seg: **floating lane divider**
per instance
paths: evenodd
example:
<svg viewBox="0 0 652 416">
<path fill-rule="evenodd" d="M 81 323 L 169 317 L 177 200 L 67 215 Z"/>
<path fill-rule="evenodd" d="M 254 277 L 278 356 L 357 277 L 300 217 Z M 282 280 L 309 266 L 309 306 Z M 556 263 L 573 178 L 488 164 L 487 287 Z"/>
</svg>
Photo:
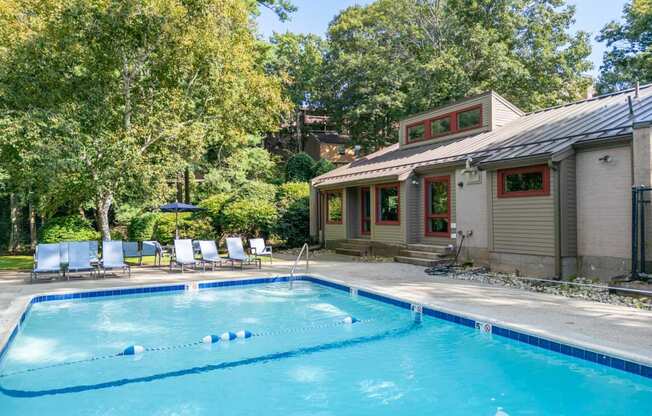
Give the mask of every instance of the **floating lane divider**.
<svg viewBox="0 0 652 416">
<path fill-rule="evenodd" d="M 227 331 L 219 335 L 205 335 L 201 340 L 184 344 L 179 344 L 170 346 L 154 347 L 147 347 L 137 344 L 128 346 L 120 353 L 94 357 L 86 359 L 79 360 L 54 364 L 7 373 L 0 374 L 0 379 L 16 375 L 42 370 L 107 359 L 111 359 L 128 356 L 134 356 L 149 352 L 159 352 L 202 345 L 228 342 L 238 339 L 245 339 L 256 337 L 272 336 L 287 333 L 299 332 L 316 329 L 349 325 L 366 322 L 371 322 L 372 320 L 363 320 L 350 316 L 343 317 L 343 319 L 325 324 L 266 332 L 254 333 L 248 330 L 243 329 L 236 332 Z"/>
</svg>

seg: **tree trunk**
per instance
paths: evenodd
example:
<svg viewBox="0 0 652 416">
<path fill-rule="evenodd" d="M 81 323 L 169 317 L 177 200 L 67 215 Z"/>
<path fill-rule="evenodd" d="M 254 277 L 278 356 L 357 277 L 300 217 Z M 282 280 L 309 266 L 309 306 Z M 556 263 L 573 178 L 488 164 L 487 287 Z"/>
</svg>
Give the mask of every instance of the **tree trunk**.
<svg viewBox="0 0 652 416">
<path fill-rule="evenodd" d="M 30 195 L 29 206 L 29 221 L 30 243 L 30 247 L 33 252 L 36 249 L 37 241 L 36 213 L 35 207 L 31 196 Z"/>
<path fill-rule="evenodd" d="M 96 214 L 97 226 L 101 234 L 103 241 L 107 241 L 111 240 L 109 222 L 108 214 L 112 203 L 112 193 L 105 193 L 98 198 L 96 202 Z"/>
<path fill-rule="evenodd" d="M 301 130 L 301 111 L 299 108 L 296 113 L 296 136 L 298 152 L 300 152 L 304 149 L 302 149 Z"/>
<path fill-rule="evenodd" d="M 181 174 L 177 173 L 176 181 L 177 191 L 176 202 L 182 202 L 183 200 L 183 185 L 180 179 L 180 175 Z"/>
<path fill-rule="evenodd" d="M 186 167 L 184 173 L 184 201 L 186 204 L 190 204 L 190 172 L 188 167 Z"/>
<path fill-rule="evenodd" d="M 18 219 L 19 213 L 17 203 L 17 199 L 15 193 L 10 193 L 10 234 L 9 238 L 8 251 L 11 253 L 15 252 L 18 245 L 20 228 Z"/>
</svg>

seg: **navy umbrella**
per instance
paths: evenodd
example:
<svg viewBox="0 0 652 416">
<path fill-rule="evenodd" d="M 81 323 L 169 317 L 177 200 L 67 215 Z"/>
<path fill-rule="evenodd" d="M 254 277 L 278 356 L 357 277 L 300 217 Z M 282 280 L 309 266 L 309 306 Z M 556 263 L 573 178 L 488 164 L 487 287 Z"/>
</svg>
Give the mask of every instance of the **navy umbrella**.
<svg viewBox="0 0 652 416">
<path fill-rule="evenodd" d="M 160 211 L 165 212 L 175 212 L 175 222 L 176 220 L 175 229 L 175 236 L 177 240 L 179 238 L 178 225 L 178 212 L 194 212 L 202 210 L 202 208 L 189 204 L 182 203 L 177 202 L 166 204 L 159 207 Z"/>
</svg>

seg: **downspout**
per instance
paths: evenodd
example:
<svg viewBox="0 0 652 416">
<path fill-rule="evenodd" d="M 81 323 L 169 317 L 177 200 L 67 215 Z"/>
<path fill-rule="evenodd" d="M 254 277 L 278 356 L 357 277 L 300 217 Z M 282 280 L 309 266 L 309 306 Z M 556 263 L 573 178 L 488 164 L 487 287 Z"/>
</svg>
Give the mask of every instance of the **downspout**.
<svg viewBox="0 0 652 416">
<path fill-rule="evenodd" d="M 561 211 L 561 171 L 559 162 L 550 163 L 555 176 L 556 197 L 555 212 L 556 237 L 555 252 L 555 262 L 554 260 L 555 275 L 557 279 L 562 279 L 562 234 Z"/>
</svg>

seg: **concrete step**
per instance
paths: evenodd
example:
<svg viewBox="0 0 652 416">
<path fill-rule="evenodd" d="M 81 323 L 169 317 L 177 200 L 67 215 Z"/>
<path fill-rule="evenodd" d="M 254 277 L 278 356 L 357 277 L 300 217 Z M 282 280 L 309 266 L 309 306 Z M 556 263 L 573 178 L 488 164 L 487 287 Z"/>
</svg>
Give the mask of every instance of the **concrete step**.
<svg viewBox="0 0 652 416">
<path fill-rule="evenodd" d="M 417 251 L 435 253 L 447 253 L 447 245 L 439 245 L 419 244 L 407 244 L 407 250 L 412 251 Z"/>
<path fill-rule="evenodd" d="M 368 244 L 365 245 L 361 244 L 345 242 L 342 242 L 338 244 L 338 248 L 353 249 L 369 249 L 370 245 Z"/>
<path fill-rule="evenodd" d="M 436 260 L 424 258 L 420 258 L 400 256 L 397 256 L 393 258 L 395 262 L 409 264 L 416 265 L 424 267 L 431 267 L 437 264 L 443 262 L 440 260 Z"/>
<path fill-rule="evenodd" d="M 438 260 L 449 255 L 446 253 L 437 253 L 420 251 L 406 250 L 402 250 L 399 252 L 399 256 L 404 257 L 421 258 L 425 259 Z"/>
<path fill-rule="evenodd" d="M 351 256 L 355 256 L 359 257 L 364 256 L 365 252 L 364 250 L 351 249 L 343 248 L 336 248 L 335 251 L 336 254 L 346 255 Z"/>
<path fill-rule="evenodd" d="M 371 244 L 370 240 L 360 239 L 350 239 L 348 240 L 343 241 L 339 244 L 346 244 L 354 246 L 368 246 Z"/>
</svg>

